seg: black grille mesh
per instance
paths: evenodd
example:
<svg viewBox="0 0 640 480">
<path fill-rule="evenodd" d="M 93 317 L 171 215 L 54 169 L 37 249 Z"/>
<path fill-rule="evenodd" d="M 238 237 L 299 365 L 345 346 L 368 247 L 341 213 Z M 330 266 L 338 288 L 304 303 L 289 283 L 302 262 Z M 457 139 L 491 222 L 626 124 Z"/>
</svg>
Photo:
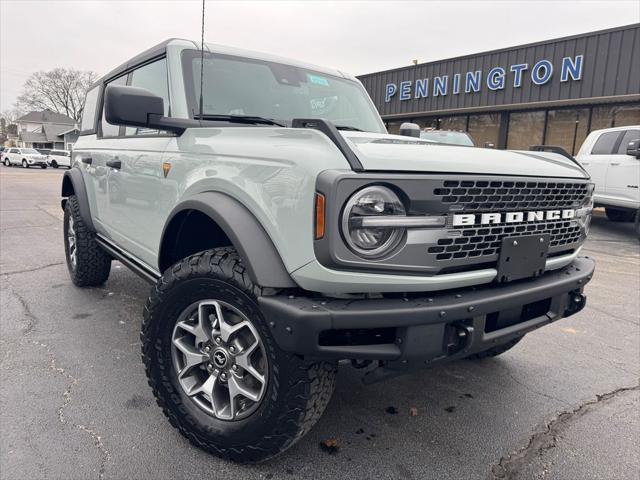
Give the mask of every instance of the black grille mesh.
<svg viewBox="0 0 640 480">
<path fill-rule="evenodd" d="M 456 231 L 461 231 L 461 236 L 439 239 L 437 245 L 431 246 L 427 249 L 427 253 L 435 255 L 436 260 L 464 259 L 485 256 L 498 255 L 502 239 L 509 236 L 535 234 L 550 234 L 550 248 L 572 245 L 580 240 L 581 236 L 580 226 L 576 220 L 557 220 L 538 223 L 519 223 L 499 224 L 484 226 L 457 227 Z"/>
<path fill-rule="evenodd" d="M 445 180 L 433 190 L 434 195 L 452 212 L 472 212 L 476 213 L 539 210 L 581 208 L 589 194 L 589 187 L 587 183 L 544 181 Z M 564 247 L 571 248 L 581 241 L 581 229 L 577 220 L 560 219 L 534 222 L 507 223 L 451 227 L 448 231 L 448 237 L 440 239 L 434 244 L 428 246 L 427 252 L 437 260 L 463 260 L 490 261 L 497 258 L 503 238 L 512 236 L 534 234 L 550 234 L 550 249 L 560 250 Z"/>
<path fill-rule="evenodd" d="M 467 181 L 447 180 L 442 183 L 442 186 L 434 189 L 434 195 L 442 200 L 442 204 L 459 206 L 460 211 L 487 211 L 521 209 L 539 209 L 580 208 L 588 194 L 588 184 L 580 183 L 505 181 Z"/>
</svg>

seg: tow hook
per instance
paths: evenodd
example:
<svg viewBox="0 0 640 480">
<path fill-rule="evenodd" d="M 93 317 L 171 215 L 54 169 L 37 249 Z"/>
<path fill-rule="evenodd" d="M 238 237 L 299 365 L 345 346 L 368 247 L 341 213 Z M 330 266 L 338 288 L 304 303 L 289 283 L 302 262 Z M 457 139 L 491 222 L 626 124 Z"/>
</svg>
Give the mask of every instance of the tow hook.
<svg viewBox="0 0 640 480">
<path fill-rule="evenodd" d="M 576 313 L 580 311 L 585 307 L 586 303 L 586 296 L 578 291 L 574 291 L 569 293 L 569 301 L 565 311 L 565 317 Z"/>
<path fill-rule="evenodd" d="M 471 345 L 474 331 L 474 327 L 461 322 L 450 324 L 449 329 L 449 334 L 447 337 L 446 350 L 448 355 L 454 354 L 469 347 Z"/>
</svg>

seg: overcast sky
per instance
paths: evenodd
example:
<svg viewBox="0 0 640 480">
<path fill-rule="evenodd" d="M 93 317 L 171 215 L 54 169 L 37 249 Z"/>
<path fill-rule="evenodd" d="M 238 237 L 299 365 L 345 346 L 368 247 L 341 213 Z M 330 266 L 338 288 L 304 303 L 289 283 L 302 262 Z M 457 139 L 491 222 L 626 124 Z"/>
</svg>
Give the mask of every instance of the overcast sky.
<svg viewBox="0 0 640 480">
<path fill-rule="evenodd" d="M 424 62 L 640 22 L 640 2 L 607 0 L 591 1 L 383 1 L 329 2 L 222 1 L 206 0 L 205 39 L 210 42 L 263 51 L 360 74 L 407 65 L 414 59 Z M 201 1 L 129 1 L 125 0 L 95 1 L 83 0 L 61 1 L 0 0 L 0 112 L 12 107 L 25 79 L 34 71 L 67 67 L 104 73 L 145 49 L 170 37 L 200 39 Z"/>
</svg>

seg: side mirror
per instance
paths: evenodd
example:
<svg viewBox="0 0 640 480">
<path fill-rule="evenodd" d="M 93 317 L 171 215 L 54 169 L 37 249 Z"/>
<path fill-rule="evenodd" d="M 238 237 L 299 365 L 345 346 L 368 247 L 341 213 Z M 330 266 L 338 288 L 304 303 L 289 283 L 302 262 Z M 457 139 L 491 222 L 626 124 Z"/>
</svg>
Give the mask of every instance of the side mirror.
<svg viewBox="0 0 640 480">
<path fill-rule="evenodd" d="M 491 149 L 495 148 L 495 144 L 490 142 L 485 142 L 483 146 L 485 147 L 483 148 L 491 148 Z"/>
<path fill-rule="evenodd" d="M 640 159 L 640 139 L 636 140 L 634 140 L 628 143 L 626 151 L 626 154 L 629 155 L 633 156 L 637 159 Z"/>
<path fill-rule="evenodd" d="M 105 117 L 108 123 L 115 125 L 121 125 L 141 127 L 149 127 L 149 115 L 163 116 L 164 110 L 163 99 L 157 96 L 145 89 L 131 86 L 118 86 L 112 85 L 106 87 L 104 104 L 105 112 Z"/>
<path fill-rule="evenodd" d="M 406 122 L 401 124 L 399 131 L 400 135 L 419 138 L 420 136 L 420 126 L 414 123 Z"/>
<path fill-rule="evenodd" d="M 162 98 L 145 89 L 131 86 L 121 86 L 111 85 L 106 87 L 104 101 L 105 118 L 109 124 L 149 128 L 175 132 L 181 135 L 187 127 L 193 126 L 193 121 L 164 117 L 164 107 Z"/>
</svg>

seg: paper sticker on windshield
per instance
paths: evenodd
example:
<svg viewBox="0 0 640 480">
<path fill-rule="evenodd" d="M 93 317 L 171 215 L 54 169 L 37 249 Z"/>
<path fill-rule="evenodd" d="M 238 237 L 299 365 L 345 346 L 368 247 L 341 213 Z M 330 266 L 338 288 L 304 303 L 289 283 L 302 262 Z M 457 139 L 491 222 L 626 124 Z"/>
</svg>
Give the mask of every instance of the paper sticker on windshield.
<svg viewBox="0 0 640 480">
<path fill-rule="evenodd" d="M 310 99 L 310 105 L 312 113 L 317 116 L 325 114 L 333 110 L 338 101 L 338 96 L 331 96 L 327 97 Z"/>
<path fill-rule="evenodd" d="M 327 79 L 323 77 L 311 74 L 307 74 L 307 76 L 310 82 L 319 85 L 328 87 L 329 83 Z"/>
</svg>

